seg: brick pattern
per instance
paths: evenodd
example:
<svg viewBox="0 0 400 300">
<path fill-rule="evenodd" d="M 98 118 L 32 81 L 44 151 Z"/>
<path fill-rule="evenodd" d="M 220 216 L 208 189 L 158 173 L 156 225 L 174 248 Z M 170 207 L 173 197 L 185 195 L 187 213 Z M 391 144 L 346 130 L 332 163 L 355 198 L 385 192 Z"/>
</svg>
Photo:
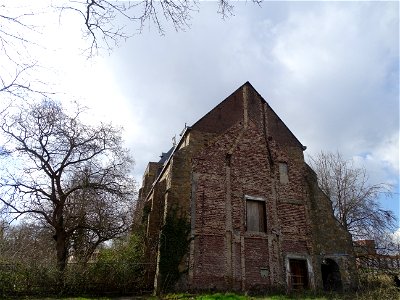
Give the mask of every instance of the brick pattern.
<svg viewBox="0 0 400 300">
<path fill-rule="evenodd" d="M 231 127 L 238 119 L 242 117 L 243 111 L 243 101 L 241 92 L 236 91 L 213 109 L 193 125 L 192 128 L 199 131 L 203 132 L 212 133 L 219 133 L 223 132 Z"/>
<path fill-rule="evenodd" d="M 261 268 L 269 269 L 268 256 L 268 243 L 267 238 L 263 237 L 248 237 L 244 239 L 245 249 L 246 283 L 246 289 L 253 289 L 257 287 L 265 287 L 269 286 L 270 279 L 268 275 L 265 277 L 261 276 Z"/>
<path fill-rule="evenodd" d="M 327 257 L 335 260 L 341 268 L 345 286 L 352 286 L 355 272 L 350 236 L 338 224 L 334 218 L 330 202 L 317 186 L 315 175 L 304 162 L 302 145 L 258 93 L 247 83 L 202 118 L 186 133 L 160 179 L 145 197 L 144 191 L 139 201 L 151 202 L 153 208 L 149 217 L 150 235 L 156 238 L 164 216 L 175 205 L 180 207 L 182 216 L 190 220 L 193 240 L 187 256 L 181 263 L 181 268 L 190 270 L 182 278 L 179 286 L 186 289 L 234 289 L 238 290 L 263 289 L 287 286 L 286 262 L 288 256 L 307 257 L 312 265 L 311 287 L 322 287 L 322 277 L 320 273 L 322 259 Z M 255 233 L 246 231 L 246 207 L 245 196 L 252 196 L 265 201 L 267 226 L 266 232 Z M 289 182 L 280 183 L 279 165 L 282 161 L 287 164 Z M 158 252 L 151 250 L 148 255 L 156 256 Z M 145 181 L 144 190 L 149 188 Z"/>
<path fill-rule="evenodd" d="M 283 252 L 308 254 L 311 243 L 309 237 L 310 228 L 306 221 L 304 198 L 301 188 L 298 188 L 298 184 L 303 178 L 301 165 L 290 158 L 291 153 L 287 153 L 278 147 L 276 143 L 271 143 L 275 165 L 279 161 L 287 161 L 289 166 L 289 184 L 281 185 L 275 180 L 279 177 L 278 168 L 269 164 L 266 140 L 256 123 L 251 120 L 245 131 L 243 127 L 243 122 L 239 122 L 224 133 L 197 154 L 193 159 L 193 171 L 201 175 L 197 184 L 196 203 L 196 233 L 200 234 L 225 231 L 226 211 L 225 207 L 226 197 L 226 169 L 229 164 L 231 186 L 230 193 L 232 208 L 232 230 L 238 232 L 240 236 L 246 236 L 245 219 L 245 204 L 244 195 L 266 198 L 267 234 L 244 239 L 245 251 L 245 261 L 241 262 L 239 251 L 234 252 L 234 270 L 240 270 L 241 264 L 245 263 L 245 274 L 236 272 L 236 279 L 244 278 L 245 288 L 262 287 L 266 288 L 270 286 L 271 278 L 261 278 L 260 272 L 261 268 L 275 269 L 275 273 L 283 273 L 276 270 L 279 263 L 279 253 L 273 253 L 279 249 L 278 245 L 272 250 L 271 267 L 269 258 L 268 235 L 275 229 L 280 228 L 282 233 L 289 237 L 281 246 Z M 211 245 L 208 250 L 224 256 L 225 248 Z M 286 204 L 284 199 L 300 199 L 301 205 Z M 229 151 L 231 155 L 228 162 L 226 156 Z M 270 192 L 275 189 L 275 193 Z"/>
</svg>

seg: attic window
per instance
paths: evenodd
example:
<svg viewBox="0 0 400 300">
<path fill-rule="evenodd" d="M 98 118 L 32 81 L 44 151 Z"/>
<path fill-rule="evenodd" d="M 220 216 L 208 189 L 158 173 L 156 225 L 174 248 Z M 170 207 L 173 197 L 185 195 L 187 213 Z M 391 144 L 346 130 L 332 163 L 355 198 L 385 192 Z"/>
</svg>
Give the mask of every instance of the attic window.
<svg viewBox="0 0 400 300">
<path fill-rule="evenodd" d="M 264 199 L 260 198 L 254 198 L 246 197 L 246 225 L 247 231 L 258 232 L 266 232 L 266 212 L 265 203 Z"/>
<path fill-rule="evenodd" d="M 287 163 L 283 162 L 281 162 L 280 164 L 279 162 L 279 167 L 280 183 L 285 184 L 287 184 L 289 182 L 288 173 L 288 167 Z"/>
</svg>

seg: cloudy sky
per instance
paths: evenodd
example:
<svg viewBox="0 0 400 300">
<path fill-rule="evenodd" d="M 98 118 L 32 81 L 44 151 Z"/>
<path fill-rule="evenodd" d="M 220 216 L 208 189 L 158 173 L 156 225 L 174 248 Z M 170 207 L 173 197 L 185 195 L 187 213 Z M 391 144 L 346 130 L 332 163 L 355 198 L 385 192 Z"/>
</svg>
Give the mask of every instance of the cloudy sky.
<svg viewBox="0 0 400 300">
<path fill-rule="evenodd" d="M 75 49 L 84 43 L 75 32 L 80 27 L 69 22 L 73 16 L 63 16 L 64 22 L 53 27 L 46 40 L 57 50 L 55 54 L 46 56 L 47 63 L 54 66 L 62 89 L 92 108 L 92 119 L 112 122 L 125 128 L 124 137 L 136 161 L 135 176 L 140 180 L 148 161 L 157 161 L 162 151 L 166 152 L 171 146 L 173 136 L 178 136 L 186 124 L 191 125 L 245 82 L 250 81 L 302 143 L 308 147 L 306 153 L 312 155 L 321 151 L 339 151 L 357 164 L 366 166 L 372 183 L 388 182 L 394 186 L 392 199 L 381 198 L 382 204 L 399 215 L 399 2 L 270 2 L 266 1 L 259 7 L 251 3 L 239 2 L 235 4 L 234 16 L 222 21 L 216 2 L 200 3 L 199 12 L 193 12 L 190 29 L 178 32 L 170 28 L 163 37 L 153 27 L 123 42 L 109 54 L 87 60 Z M 134 27 L 126 29 L 135 32 Z"/>
</svg>

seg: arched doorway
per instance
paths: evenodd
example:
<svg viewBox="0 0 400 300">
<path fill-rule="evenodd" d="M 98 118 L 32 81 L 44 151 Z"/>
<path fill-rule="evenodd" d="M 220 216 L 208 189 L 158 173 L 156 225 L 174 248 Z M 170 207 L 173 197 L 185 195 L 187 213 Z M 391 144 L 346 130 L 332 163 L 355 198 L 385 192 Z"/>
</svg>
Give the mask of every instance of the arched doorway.
<svg viewBox="0 0 400 300">
<path fill-rule="evenodd" d="M 342 290 L 342 283 L 340 270 L 338 265 L 334 260 L 327 258 L 323 260 L 321 266 L 321 270 L 324 290 L 329 291 L 338 291 Z"/>
</svg>

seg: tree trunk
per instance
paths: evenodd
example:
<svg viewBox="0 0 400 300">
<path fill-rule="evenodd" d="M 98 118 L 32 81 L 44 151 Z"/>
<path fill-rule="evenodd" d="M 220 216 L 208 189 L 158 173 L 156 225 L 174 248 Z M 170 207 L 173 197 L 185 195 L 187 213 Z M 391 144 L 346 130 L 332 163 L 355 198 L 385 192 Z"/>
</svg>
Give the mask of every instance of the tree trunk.
<svg viewBox="0 0 400 300">
<path fill-rule="evenodd" d="M 67 238 L 66 233 L 63 227 L 64 226 L 58 226 L 57 225 L 55 238 L 56 242 L 57 264 L 58 272 L 58 276 L 57 280 L 60 287 L 63 288 L 64 286 L 64 279 L 65 271 L 67 263 Z M 58 223 L 62 223 L 60 225 L 63 223 L 62 220 Z"/>
</svg>

